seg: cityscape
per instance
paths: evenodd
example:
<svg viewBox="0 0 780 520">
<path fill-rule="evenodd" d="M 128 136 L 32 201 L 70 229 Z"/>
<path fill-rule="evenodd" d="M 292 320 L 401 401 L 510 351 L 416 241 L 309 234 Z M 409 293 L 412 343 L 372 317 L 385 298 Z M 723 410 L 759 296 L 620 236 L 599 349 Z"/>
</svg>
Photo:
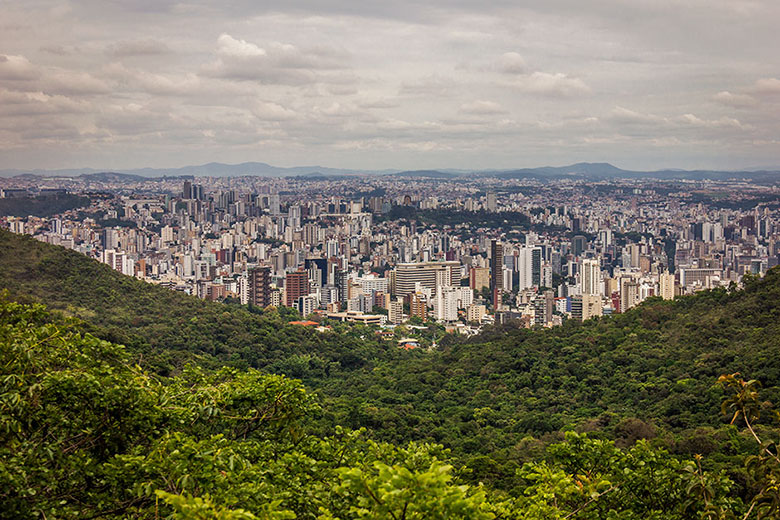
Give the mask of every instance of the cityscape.
<svg viewBox="0 0 780 520">
<path fill-rule="evenodd" d="M 780 253 L 780 192 L 776 185 L 755 183 L 746 179 L 685 181 L 648 179 L 566 180 L 436 177 L 428 173 L 403 172 L 393 175 L 370 175 L 319 179 L 315 176 L 279 177 L 181 177 L 145 178 L 116 174 L 37 178 L 24 176 L 1 180 L 3 198 L 44 197 L 81 197 L 83 205 L 49 217 L 3 217 L 0 223 L 12 232 L 31 235 L 41 241 L 70 248 L 128 275 L 203 299 L 234 302 L 261 308 L 283 305 L 297 310 L 304 324 L 320 327 L 330 319 L 392 328 L 397 325 L 419 326 L 430 320 L 442 324 L 447 332 L 477 334 L 483 324 L 512 323 L 519 327 L 549 327 L 625 311 L 652 297 L 668 299 L 706 289 L 739 285 L 744 275 L 761 276 L 777 264 Z"/>
<path fill-rule="evenodd" d="M 34 0 L 0 2 L 0 520 L 780 520 L 780 0 L 700 0 L 394 1 Z"/>
</svg>

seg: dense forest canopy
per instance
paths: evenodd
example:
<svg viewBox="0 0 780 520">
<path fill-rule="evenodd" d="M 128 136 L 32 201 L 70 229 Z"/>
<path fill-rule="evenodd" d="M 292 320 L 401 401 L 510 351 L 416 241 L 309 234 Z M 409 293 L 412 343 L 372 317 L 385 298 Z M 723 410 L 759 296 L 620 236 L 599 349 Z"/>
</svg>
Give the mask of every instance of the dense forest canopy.
<svg viewBox="0 0 780 520">
<path fill-rule="evenodd" d="M 0 230 L 0 288 L 7 290 L 3 311 L 3 477 L 11 488 L 20 516 L 36 514 L 28 506 L 46 496 L 61 497 L 75 509 L 61 516 L 90 516 L 73 504 L 92 504 L 91 515 L 121 507 L 121 515 L 147 515 L 151 503 L 194 519 L 198 508 L 228 517 L 241 506 L 259 517 L 282 518 L 291 511 L 300 517 L 350 518 L 356 510 L 315 501 L 317 509 L 304 512 L 277 488 L 263 488 L 266 499 L 248 502 L 240 483 L 222 482 L 226 495 L 211 491 L 212 481 L 190 489 L 148 476 L 142 492 L 134 481 L 138 466 L 120 478 L 136 498 L 122 495 L 102 473 L 109 458 L 159 452 L 160 461 L 171 459 L 157 441 L 171 448 L 189 443 L 193 454 L 216 442 L 246 442 L 240 433 L 270 393 L 291 391 L 283 428 L 252 425 L 250 438 L 263 432 L 263 448 L 231 445 L 254 480 L 271 453 L 321 460 L 311 452 L 336 438 L 356 443 L 356 458 L 342 464 L 327 460 L 328 476 L 305 477 L 357 499 L 367 478 L 379 486 L 394 473 L 379 466 L 433 474 L 431 484 L 445 494 L 461 488 L 472 513 L 517 518 L 537 491 L 544 494 L 556 475 L 575 487 L 600 497 L 591 504 L 580 494 L 557 502 L 555 516 L 528 516 L 524 518 L 561 518 L 602 507 L 653 517 L 650 511 L 665 511 L 657 518 L 691 518 L 682 503 L 691 498 L 681 487 L 668 505 L 630 505 L 614 471 L 628 476 L 637 460 L 672 465 L 662 470 L 675 478 L 693 475 L 714 487 L 689 507 L 758 513 L 762 479 L 744 467 L 743 460 L 757 451 L 754 436 L 739 431 L 720 410 L 724 394 L 717 377 L 739 371 L 761 388 L 761 408 L 777 402 L 780 389 L 780 269 L 773 269 L 762 279 L 747 277 L 744 288 L 708 291 L 669 302 L 653 298 L 624 314 L 542 331 L 495 327 L 472 339 L 448 335 L 434 351 L 403 351 L 378 338 L 369 327 L 338 325 L 326 334 L 288 323 L 297 315 L 285 308 L 262 310 L 203 301 L 125 276 L 75 252 Z M 90 497 L 79 495 L 91 481 L 70 482 L 71 491 L 54 485 L 77 466 L 94 464 L 101 491 Z M 615 465 L 586 472 L 610 483 L 583 479 L 566 461 L 585 453 L 594 460 L 609 459 Z M 762 441 L 777 438 L 773 414 L 761 413 L 753 421 Z M 42 378 L 73 377 L 44 396 Z M 42 478 L 33 495 L 19 494 L 20 485 Z M 44 427 L 60 431 L 58 443 L 43 442 Z M 229 425 L 214 414 L 227 414 L 237 422 Z M 221 412 L 242 402 L 251 408 Z M 17 305 L 43 303 L 51 310 Z M 78 402 L 104 403 L 79 409 Z M 229 392 L 251 392 L 239 399 Z M 373 460 L 360 458 L 373 449 Z M 358 467 L 360 477 L 346 477 Z M 651 479 L 642 486 L 661 486 Z"/>
<path fill-rule="evenodd" d="M 471 519 L 656 518 L 660 519 L 725 518 L 754 510 L 768 518 L 778 514 L 771 487 L 778 477 L 777 454 L 770 445 L 758 448 L 746 486 L 738 486 L 726 470 L 704 471 L 700 456 L 687 461 L 642 441 L 622 450 L 612 442 L 568 432 L 564 442 L 550 445 L 538 460 L 516 468 L 516 488 L 506 493 L 481 484 L 465 484 L 466 469 L 452 466 L 447 451 L 436 445 L 411 443 L 401 447 L 369 440 L 363 432 L 334 427 L 324 435 L 313 434 L 306 423 L 321 410 L 299 381 L 255 371 L 226 368 L 211 371 L 191 366 L 175 377 L 156 376 L 130 364 L 125 348 L 103 341 L 48 314 L 42 306 L 3 301 L 0 307 L 0 515 L 6 518 L 39 518 L 322 519 Z M 723 404 L 755 434 L 748 421 L 757 418 L 757 383 L 722 377 L 730 396 Z M 748 437 L 732 427 L 733 440 L 746 443 Z"/>
<path fill-rule="evenodd" d="M 28 217 L 26 216 L 49 217 L 61 214 L 67 211 L 88 206 L 91 202 L 89 197 L 63 193 L 44 195 L 25 197 L 0 198 L 0 215 L 5 216 Z"/>
</svg>

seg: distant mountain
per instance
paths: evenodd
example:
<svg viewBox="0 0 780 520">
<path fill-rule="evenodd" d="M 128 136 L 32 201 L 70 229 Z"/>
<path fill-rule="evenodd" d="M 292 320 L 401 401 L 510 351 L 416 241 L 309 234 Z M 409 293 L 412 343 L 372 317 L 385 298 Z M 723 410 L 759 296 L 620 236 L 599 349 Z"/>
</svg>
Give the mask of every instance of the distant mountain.
<svg viewBox="0 0 780 520">
<path fill-rule="evenodd" d="M 80 179 L 88 181 L 101 182 L 136 182 L 146 180 L 148 179 L 142 176 L 115 172 L 101 172 L 99 173 L 83 174 L 79 176 Z"/>
<path fill-rule="evenodd" d="M 315 173 L 326 175 L 354 175 L 362 172 L 354 170 L 330 168 L 319 166 L 306 166 L 286 168 L 273 166 L 263 162 L 247 162 L 233 165 L 214 162 L 202 165 L 197 165 L 171 169 L 158 169 L 148 168 L 126 171 L 131 173 L 149 177 L 165 175 L 172 175 L 176 176 L 183 175 L 223 177 L 246 176 L 280 177 L 305 175 Z"/>
<path fill-rule="evenodd" d="M 223 177 L 246 176 L 279 177 L 319 174 L 326 176 L 365 175 L 374 175 L 397 172 L 397 170 L 370 171 L 333 168 L 318 166 L 279 167 L 260 162 L 248 162 L 237 164 L 226 164 L 213 162 L 208 164 L 187 166 L 178 168 L 166 168 L 112 169 L 110 173 L 136 176 L 142 178 L 169 176 L 206 176 Z M 22 170 L 16 169 L 0 170 L 0 177 L 12 177 L 26 175 L 72 177 L 86 175 L 108 173 L 104 170 L 98 170 L 90 168 L 82 169 L 46 170 Z"/>
<path fill-rule="evenodd" d="M 237 164 L 211 163 L 177 168 L 146 168 L 127 170 L 102 171 L 89 168 L 61 170 L 0 170 L 0 177 L 29 176 L 50 176 L 72 177 L 83 176 L 98 181 L 102 179 L 133 182 L 147 178 L 192 176 L 235 177 L 239 176 L 328 178 L 351 176 L 369 176 L 390 175 L 394 177 L 429 179 L 455 179 L 475 176 L 505 179 L 536 179 L 544 181 L 576 178 L 598 180 L 617 178 L 642 178 L 694 180 L 705 180 L 747 179 L 759 182 L 780 182 L 780 170 L 768 168 L 759 170 L 747 169 L 738 171 L 720 170 L 694 170 L 666 169 L 654 171 L 643 171 L 625 170 L 608 163 L 578 163 L 566 166 L 550 166 L 514 169 L 459 170 L 449 169 L 423 170 L 361 170 L 332 168 L 316 166 L 279 167 L 260 162 L 248 162 Z M 125 177 L 108 177 L 112 175 Z"/>
<path fill-rule="evenodd" d="M 780 171 L 737 171 L 668 169 L 653 171 L 642 171 L 624 170 L 607 163 L 579 163 L 568 166 L 528 168 L 511 170 L 499 170 L 474 172 L 479 176 L 486 177 L 494 177 L 506 179 L 529 179 L 550 180 L 568 178 L 577 178 L 599 180 L 615 178 L 651 178 L 669 180 L 677 179 L 684 180 L 706 180 L 748 179 L 756 181 L 780 181 Z"/>
<path fill-rule="evenodd" d="M 394 176 L 399 177 L 413 177 L 439 179 L 450 179 L 458 177 L 459 175 L 455 173 L 437 170 L 416 170 L 412 171 L 403 171 L 391 174 Z"/>
</svg>

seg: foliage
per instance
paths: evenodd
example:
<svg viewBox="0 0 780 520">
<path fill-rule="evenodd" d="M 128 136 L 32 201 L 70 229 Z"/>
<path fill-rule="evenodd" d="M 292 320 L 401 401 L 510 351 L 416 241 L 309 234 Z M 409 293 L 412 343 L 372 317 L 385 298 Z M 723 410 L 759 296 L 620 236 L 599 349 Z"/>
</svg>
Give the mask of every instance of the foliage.
<svg viewBox="0 0 780 520">
<path fill-rule="evenodd" d="M 10 198 L 0 198 L 0 215 L 5 216 L 28 217 L 26 216 L 50 217 L 78 208 L 84 207 L 90 205 L 90 198 L 71 194 L 58 194 L 56 195 L 45 195 L 32 197 Z"/>
<path fill-rule="evenodd" d="M 208 302 L 122 275 L 108 266 L 87 258 L 77 252 L 39 242 L 29 237 L 16 235 L 0 230 L 0 289 L 7 289 L 14 300 L 28 303 L 45 302 L 51 309 L 89 322 L 91 333 L 103 339 L 126 345 L 142 365 L 164 374 L 174 373 L 190 362 L 216 367 L 227 363 L 237 367 L 266 367 L 294 355 L 315 354 L 326 361 L 319 375 L 325 377 L 341 372 L 340 359 L 358 357 L 361 365 L 378 357 L 392 358 L 398 352 L 380 341 L 366 342 L 356 334 L 326 336 L 308 328 L 286 324 L 299 318 L 297 313 L 288 308 L 250 309 L 245 307 Z"/>
<path fill-rule="evenodd" d="M 471 517 L 470 512 L 486 510 L 484 491 L 452 483 L 451 468 L 438 458 L 444 453 L 436 446 L 416 445 L 400 448 L 367 440 L 361 433 L 335 429 L 329 437 L 319 438 L 304 434 L 303 421 L 317 409 L 298 381 L 252 371 L 190 369 L 175 378 L 155 377 L 129 364 L 123 348 L 82 333 L 74 326 L 53 323 L 43 307 L 6 302 L 0 304 L 0 383 L 0 516 L 7 518 L 58 518 L 143 517 L 251 519 L 383 517 L 386 511 L 406 510 L 416 518 Z M 368 503 L 368 495 L 382 496 L 380 504 Z"/>
<path fill-rule="evenodd" d="M 154 376 L 129 363 L 125 349 L 82 332 L 77 323 L 57 322 L 42 306 L 0 301 L 0 517 L 95 518 L 262 519 L 479 519 L 508 518 L 532 520 L 576 518 L 673 519 L 700 518 L 776 518 L 778 514 L 777 486 L 780 467 L 775 443 L 758 438 L 764 428 L 772 439 L 778 432 L 766 425 L 757 428 L 760 412 L 775 414 L 760 398 L 755 380 L 746 382 L 734 375 L 721 377 L 719 383 L 731 393 L 722 404 L 734 421 L 743 421 L 760 449 L 744 460 L 753 484 L 743 500 L 725 471 L 705 471 L 703 457 L 684 460 L 643 440 L 624 450 L 612 442 L 568 431 L 563 442 L 549 445 L 541 459 L 517 467 L 515 487 L 507 493 L 464 482 L 468 468 L 455 469 L 446 450 L 436 445 L 412 443 L 403 448 L 367 439 L 364 432 L 335 427 L 322 436 L 309 434 L 305 425 L 321 410 L 298 381 L 253 370 L 187 368 L 179 377 Z M 479 412 L 478 421 L 494 421 L 488 408 Z"/>
<path fill-rule="evenodd" d="M 278 461 L 291 445 L 316 461 L 324 457 L 322 444 L 340 426 L 365 432 L 355 444 L 375 442 L 406 446 L 411 441 L 444 445 L 452 454 L 437 460 L 452 467 L 453 485 L 470 484 L 475 497 L 481 481 L 489 494 L 500 489 L 519 500 L 534 483 L 521 469 L 543 457 L 547 448 L 564 440 L 564 431 L 587 433 L 588 442 L 612 442 L 621 454 L 641 446 L 682 462 L 663 471 L 672 474 L 709 475 L 690 490 L 723 511 L 727 502 L 712 499 L 716 495 L 750 504 L 761 489 L 771 489 L 770 477 L 742 464 L 744 456 L 756 456 L 751 430 L 737 431 L 746 418 L 762 443 L 778 438 L 766 404 L 780 398 L 780 359 L 775 355 L 780 341 L 780 270 L 773 269 L 763 278 L 747 277 L 744 289 L 707 291 L 668 302 L 653 298 L 627 313 L 539 332 L 496 326 L 471 339 L 449 336 L 442 341 L 437 330 L 430 331 L 440 347 L 432 351 L 401 351 L 363 327 L 336 323 L 329 334 L 286 324 L 292 317 L 283 309 L 260 310 L 205 302 L 129 278 L 73 252 L 2 232 L 0 236 L 0 286 L 9 289 L 11 298 L 26 302 L 45 301 L 58 312 L 46 318 L 46 326 L 69 331 L 67 316 L 75 316 L 84 345 L 102 340 L 127 343 L 118 365 L 92 379 L 64 378 L 56 369 L 46 383 L 64 396 L 47 427 L 70 428 L 62 437 L 72 444 L 81 441 L 103 454 L 122 449 L 127 458 L 156 453 L 161 462 L 176 450 L 168 444 L 228 443 L 261 442 L 274 447 Z M 762 398 L 729 422 L 738 408 L 731 407 L 728 420 L 719 418 L 723 390 L 712 384 L 721 373 L 751 373 L 751 392 L 761 385 Z M 100 414 L 105 409 L 84 407 L 97 432 L 67 418 L 86 400 L 93 401 L 104 388 L 124 388 L 108 400 L 129 413 Z M 205 499 L 205 488 L 157 486 L 171 468 L 150 475 L 142 506 L 147 508 L 155 489 Z M 301 499 L 302 505 L 283 505 L 297 514 L 307 506 L 308 516 L 343 511 L 330 504 Z M 302 398 L 281 379 L 266 379 L 267 372 L 300 378 L 315 394 Z M 562 488 L 587 484 L 556 460 L 547 459 L 552 476 L 563 470 Z M 288 389 L 278 404 L 290 400 L 291 408 L 266 411 L 248 403 L 273 401 L 279 387 Z M 258 509 L 208 491 L 214 507 L 243 508 L 257 515 Z M 361 458 L 366 482 L 380 470 L 372 463 L 399 464 L 380 457 Z M 625 502 L 624 485 L 599 498 L 599 503 Z M 576 494 L 566 515 L 590 499 Z M 96 346 L 95 364 L 114 348 Z M 154 400 L 173 397 L 178 411 Z M 4 426 L 11 432 L 27 423 L 15 423 L 12 416 Z M 354 493 L 332 479 L 328 489 Z M 613 484 L 618 480 L 607 470 L 597 473 Z M 122 435 L 104 433 L 126 422 Z M 262 461 L 237 450 L 252 466 Z M 331 463 L 329 478 L 341 478 Z M 184 369 L 194 360 L 202 369 Z M 141 413 L 149 399 L 156 405 Z M 51 474 L 54 487 L 61 473 Z M 751 514 L 762 511 L 756 501 Z M 234 405 L 229 414 L 218 411 Z"/>
</svg>

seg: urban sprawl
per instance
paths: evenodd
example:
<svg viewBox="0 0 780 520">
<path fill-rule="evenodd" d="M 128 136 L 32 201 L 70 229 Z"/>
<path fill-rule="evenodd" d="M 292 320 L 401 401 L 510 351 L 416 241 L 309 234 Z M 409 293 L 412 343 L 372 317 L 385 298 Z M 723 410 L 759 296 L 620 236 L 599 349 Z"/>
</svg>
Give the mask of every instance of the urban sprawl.
<svg viewBox="0 0 780 520">
<path fill-rule="evenodd" d="M 50 217 L 0 217 L 0 225 L 13 232 L 33 235 L 36 239 L 76 250 L 125 274 L 209 300 L 226 300 L 256 307 L 283 306 L 298 309 L 306 325 L 321 326 L 329 319 L 391 327 L 401 324 L 414 327 L 434 319 L 448 330 L 470 334 L 490 323 L 511 323 L 525 327 L 561 325 L 567 319 L 583 320 L 624 311 L 653 296 L 669 299 L 698 290 L 740 284 L 745 275 L 759 275 L 778 263 L 780 244 L 779 189 L 746 181 L 570 180 L 550 182 L 480 178 L 439 179 L 385 176 L 331 178 L 187 177 L 143 179 L 111 175 L 73 177 L 21 177 L 3 180 L 1 197 L 46 199 L 79 196 L 85 204 Z"/>
</svg>

